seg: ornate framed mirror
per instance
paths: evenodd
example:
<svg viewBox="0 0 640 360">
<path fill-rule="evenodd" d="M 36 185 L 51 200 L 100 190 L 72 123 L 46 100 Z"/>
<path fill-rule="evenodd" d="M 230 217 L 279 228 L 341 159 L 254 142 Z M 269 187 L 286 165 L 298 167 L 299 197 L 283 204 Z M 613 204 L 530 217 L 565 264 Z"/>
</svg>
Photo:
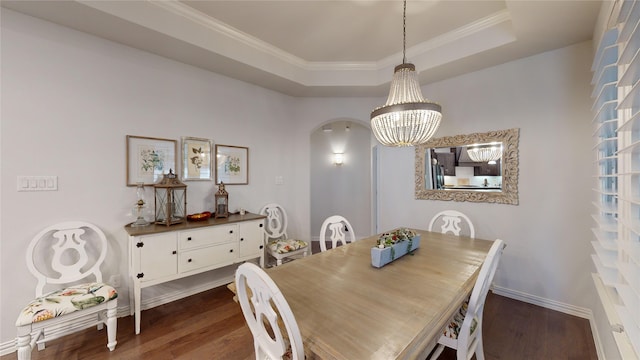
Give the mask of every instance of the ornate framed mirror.
<svg viewBox="0 0 640 360">
<path fill-rule="evenodd" d="M 519 128 L 512 129 L 437 138 L 433 139 L 426 143 L 415 147 L 415 199 L 482 202 L 518 205 L 518 154 Z M 478 149 L 482 150 L 486 154 L 478 155 Z"/>
</svg>

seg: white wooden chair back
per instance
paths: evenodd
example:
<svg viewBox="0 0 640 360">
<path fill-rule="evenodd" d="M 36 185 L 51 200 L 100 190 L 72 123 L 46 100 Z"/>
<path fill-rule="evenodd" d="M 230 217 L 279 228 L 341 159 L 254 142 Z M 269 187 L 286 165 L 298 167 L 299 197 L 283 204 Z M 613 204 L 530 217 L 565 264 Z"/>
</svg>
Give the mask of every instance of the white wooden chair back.
<svg viewBox="0 0 640 360">
<path fill-rule="evenodd" d="M 253 336 L 256 355 L 256 359 L 282 359 L 285 354 L 290 354 L 292 360 L 300 360 L 305 359 L 302 338 L 295 318 L 286 300 L 277 286 L 264 270 L 252 263 L 244 263 L 237 268 L 235 275 L 235 281 L 237 285 L 237 292 L 242 311 Z"/>
<path fill-rule="evenodd" d="M 492 246 L 482 267 L 477 279 L 470 297 L 466 315 L 462 325 L 458 341 L 459 345 L 457 351 L 463 351 L 462 358 L 469 359 L 475 353 L 479 352 L 483 355 L 476 355 L 477 359 L 484 358 L 482 339 L 482 323 L 484 306 L 489 289 L 491 285 L 500 259 L 504 249 L 504 242 L 498 238 Z M 471 331 L 474 320 L 477 324 L 473 332 Z"/>
<path fill-rule="evenodd" d="M 26 258 L 27 267 L 38 280 L 35 292 L 36 297 L 43 296 L 45 285 L 50 284 L 60 285 L 73 283 L 93 275 L 96 282 L 102 282 L 102 274 L 100 268 L 107 255 L 107 240 L 105 235 L 98 227 L 89 223 L 76 221 L 60 223 L 46 228 L 37 234 L 32 240 L 27 249 Z M 87 228 L 92 233 L 87 233 Z"/>
<path fill-rule="evenodd" d="M 475 353 L 477 360 L 484 360 L 484 352 L 482 336 L 482 325 L 484 306 L 488 292 L 504 249 L 505 245 L 503 240 L 497 239 L 493 244 L 489 251 L 481 269 L 469 299 L 465 310 L 464 305 L 458 313 L 464 317 L 460 324 L 456 316 L 449 326 L 449 334 L 456 333 L 457 338 L 444 335 L 438 340 L 438 347 L 434 351 L 430 359 L 436 359 L 442 352 L 445 346 L 456 349 L 458 360 L 468 360 L 472 358 Z"/>
<path fill-rule="evenodd" d="M 329 238 L 332 244 L 332 248 L 336 248 L 339 241 L 342 245 L 346 245 L 349 242 L 355 242 L 356 240 L 355 234 L 351 225 L 346 218 L 339 215 L 334 215 L 327 218 L 322 224 L 321 228 L 319 242 L 320 240 L 320 247 L 322 252 L 327 251 L 327 247 L 326 243 L 327 239 L 327 231 L 330 231 Z"/>
<path fill-rule="evenodd" d="M 261 209 L 260 213 L 267 216 L 264 229 L 266 237 L 269 239 L 287 239 L 288 237 L 286 232 L 288 223 L 287 215 L 283 207 L 275 203 L 271 203 L 266 205 Z"/>
<path fill-rule="evenodd" d="M 458 211 L 452 210 L 446 210 L 438 213 L 431 219 L 428 230 L 433 232 L 434 226 L 438 223 L 442 223 L 440 230 L 442 234 L 451 233 L 459 237 L 465 225 L 469 233 L 469 237 L 475 238 L 475 230 L 472 222 L 466 215 Z M 463 220 L 465 224 L 462 224 Z"/>
</svg>

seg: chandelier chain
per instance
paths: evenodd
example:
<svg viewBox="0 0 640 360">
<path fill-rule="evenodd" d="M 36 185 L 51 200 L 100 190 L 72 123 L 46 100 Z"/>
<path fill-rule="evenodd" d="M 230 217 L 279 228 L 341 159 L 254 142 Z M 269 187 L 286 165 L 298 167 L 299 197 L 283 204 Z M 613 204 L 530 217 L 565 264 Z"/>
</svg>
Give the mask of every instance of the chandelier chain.
<svg viewBox="0 0 640 360">
<path fill-rule="evenodd" d="M 404 0 L 403 13 L 403 64 L 407 63 L 406 62 L 406 0 Z"/>
</svg>

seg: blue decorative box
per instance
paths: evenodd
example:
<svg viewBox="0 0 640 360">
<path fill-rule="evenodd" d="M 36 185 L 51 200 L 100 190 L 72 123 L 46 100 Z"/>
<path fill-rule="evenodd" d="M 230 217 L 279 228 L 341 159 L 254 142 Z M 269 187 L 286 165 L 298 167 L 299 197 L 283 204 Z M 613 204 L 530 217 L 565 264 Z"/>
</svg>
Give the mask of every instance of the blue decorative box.
<svg viewBox="0 0 640 360">
<path fill-rule="evenodd" d="M 421 236 L 418 234 L 410 240 L 403 240 L 389 247 L 382 248 L 376 247 L 371 248 L 371 260 L 372 266 L 379 268 L 419 248 Z"/>
</svg>

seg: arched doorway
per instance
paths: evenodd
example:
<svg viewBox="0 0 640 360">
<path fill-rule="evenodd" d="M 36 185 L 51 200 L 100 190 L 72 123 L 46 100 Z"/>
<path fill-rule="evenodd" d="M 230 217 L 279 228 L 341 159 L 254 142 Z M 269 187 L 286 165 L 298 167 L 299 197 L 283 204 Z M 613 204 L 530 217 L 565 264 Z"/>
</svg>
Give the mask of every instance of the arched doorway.
<svg viewBox="0 0 640 360">
<path fill-rule="evenodd" d="M 311 133 L 310 138 L 310 226 L 312 239 L 317 241 L 322 222 L 329 216 L 338 214 L 347 218 L 353 227 L 357 238 L 370 235 L 372 227 L 372 185 L 371 178 L 372 170 L 371 132 L 368 127 L 361 124 L 357 120 L 341 119 L 326 123 Z M 342 164 L 335 164 L 336 154 L 342 157 Z"/>
</svg>

